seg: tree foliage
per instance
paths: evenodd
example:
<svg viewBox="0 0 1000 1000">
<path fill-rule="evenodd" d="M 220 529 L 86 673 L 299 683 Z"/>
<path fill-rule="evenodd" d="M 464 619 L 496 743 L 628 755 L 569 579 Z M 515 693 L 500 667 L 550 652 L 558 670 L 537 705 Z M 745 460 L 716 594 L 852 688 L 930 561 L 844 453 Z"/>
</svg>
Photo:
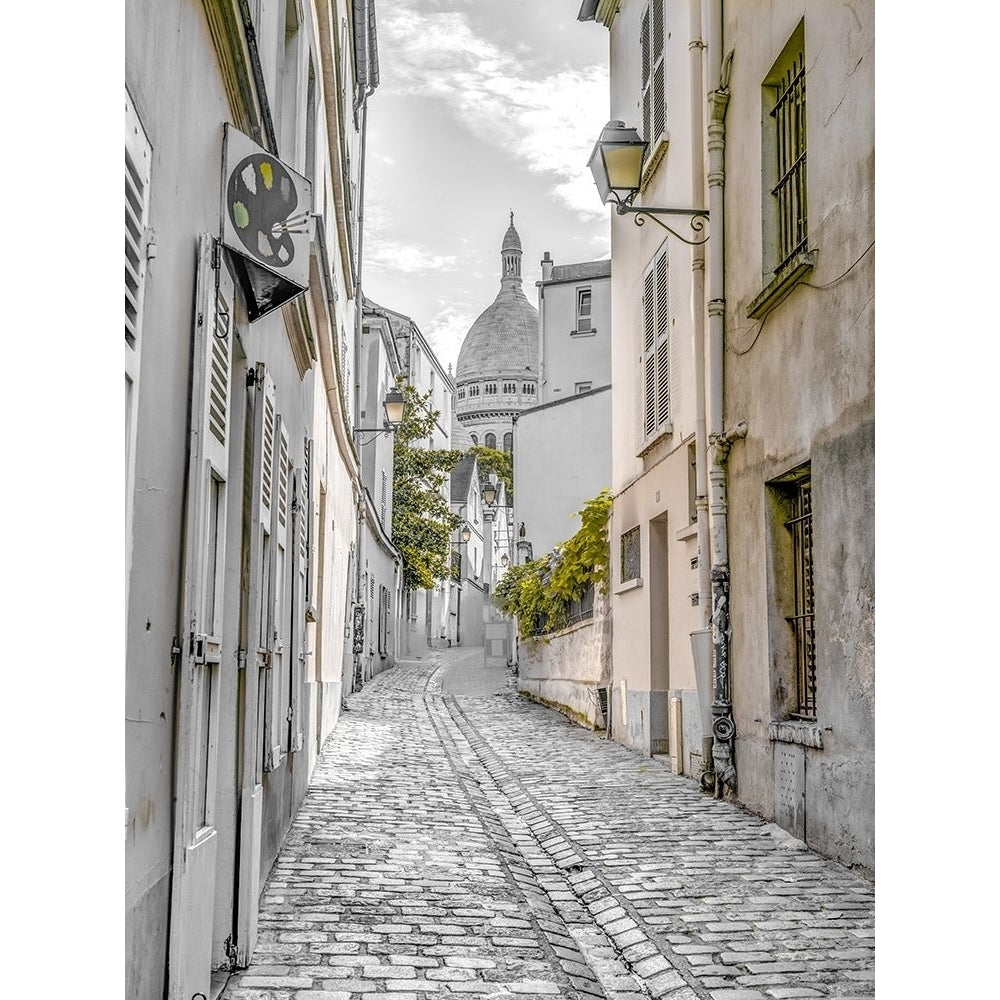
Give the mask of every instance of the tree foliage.
<svg viewBox="0 0 1000 1000">
<path fill-rule="evenodd" d="M 512 458 L 510 453 L 487 447 L 483 445 L 474 445 L 467 452 L 476 455 L 480 478 L 484 478 L 491 472 L 496 473 L 498 480 L 504 482 L 508 504 L 513 501 L 513 479 Z"/>
<path fill-rule="evenodd" d="M 523 565 L 509 568 L 494 590 L 494 599 L 502 613 L 514 616 L 519 620 L 521 633 L 534 636 L 537 632 L 557 632 L 567 622 L 569 603 L 581 598 L 592 584 L 607 594 L 610 560 L 608 525 L 613 501 L 609 490 L 605 490 L 587 502 L 580 512 L 581 527 L 572 537 L 542 557 Z"/>
<path fill-rule="evenodd" d="M 403 419 L 395 433 L 394 451 L 392 539 L 404 558 L 404 586 L 414 589 L 431 589 L 451 574 L 451 534 L 462 520 L 450 511 L 450 472 L 463 456 L 458 450 L 432 450 L 415 446 L 416 442 L 425 441 L 430 437 L 440 416 L 428 403 L 432 393 L 422 394 L 414 387 L 401 380 L 397 383 L 405 399 Z"/>
</svg>

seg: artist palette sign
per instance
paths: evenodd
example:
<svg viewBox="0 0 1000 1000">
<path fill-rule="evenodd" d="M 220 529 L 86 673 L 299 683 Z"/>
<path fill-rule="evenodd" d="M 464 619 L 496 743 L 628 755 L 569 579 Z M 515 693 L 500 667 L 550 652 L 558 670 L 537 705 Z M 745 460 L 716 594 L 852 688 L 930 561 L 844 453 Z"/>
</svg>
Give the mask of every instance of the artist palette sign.
<svg viewBox="0 0 1000 1000">
<path fill-rule="evenodd" d="M 224 138 L 222 242 L 231 252 L 231 258 L 247 304 L 248 317 L 251 322 L 265 315 L 305 291 L 308 286 L 312 191 L 308 180 L 227 123 Z"/>
</svg>

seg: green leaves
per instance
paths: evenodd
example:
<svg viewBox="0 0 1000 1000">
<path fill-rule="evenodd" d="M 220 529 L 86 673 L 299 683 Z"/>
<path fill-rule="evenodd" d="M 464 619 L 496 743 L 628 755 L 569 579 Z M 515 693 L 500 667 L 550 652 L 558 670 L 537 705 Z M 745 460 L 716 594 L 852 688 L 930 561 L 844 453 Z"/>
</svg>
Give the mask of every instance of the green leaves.
<svg viewBox="0 0 1000 1000">
<path fill-rule="evenodd" d="M 404 560 L 404 586 L 413 589 L 431 589 L 451 573 L 451 535 L 461 522 L 450 508 L 450 473 L 461 457 L 461 452 L 454 450 L 431 450 L 414 446 L 414 442 L 428 440 L 435 428 L 441 413 L 427 405 L 432 393 L 421 394 L 401 379 L 396 381 L 405 399 L 403 420 L 394 436 L 394 460 L 392 537 Z"/>
<path fill-rule="evenodd" d="M 603 490 L 580 510 L 581 527 L 571 538 L 548 554 L 526 564 L 509 568 L 494 591 L 495 602 L 503 613 L 517 617 L 522 634 L 531 635 L 541 631 L 548 632 L 558 631 L 566 623 L 568 605 L 583 596 L 591 584 L 599 587 L 602 593 L 606 593 L 609 574 L 610 550 L 607 528 L 613 501 L 609 490 Z"/>
<path fill-rule="evenodd" d="M 481 479 L 492 472 L 496 473 L 498 479 L 504 483 L 508 502 L 512 502 L 513 494 L 513 482 L 512 457 L 509 453 L 490 448 L 483 445 L 474 445 L 469 449 L 468 453 L 476 455 Z"/>
</svg>

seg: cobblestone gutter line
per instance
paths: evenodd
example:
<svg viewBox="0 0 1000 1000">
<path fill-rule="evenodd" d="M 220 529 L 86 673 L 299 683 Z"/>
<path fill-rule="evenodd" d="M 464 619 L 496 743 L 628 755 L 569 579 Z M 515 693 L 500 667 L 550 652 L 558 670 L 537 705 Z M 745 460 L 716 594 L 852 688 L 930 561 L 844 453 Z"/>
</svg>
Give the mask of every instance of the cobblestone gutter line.
<svg viewBox="0 0 1000 1000">
<path fill-rule="evenodd" d="M 698 983 L 685 959 L 675 954 L 666 942 L 656 940 L 641 926 L 641 918 L 632 905 L 589 864 L 584 855 L 510 771 L 454 699 L 443 699 L 445 707 L 496 788 L 526 825 L 534 841 L 563 877 L 563 881 L 605 940 L 609 943 L 644 995 L 661 1000 L 710 1000 L 711 994 Z"/>
</svg>

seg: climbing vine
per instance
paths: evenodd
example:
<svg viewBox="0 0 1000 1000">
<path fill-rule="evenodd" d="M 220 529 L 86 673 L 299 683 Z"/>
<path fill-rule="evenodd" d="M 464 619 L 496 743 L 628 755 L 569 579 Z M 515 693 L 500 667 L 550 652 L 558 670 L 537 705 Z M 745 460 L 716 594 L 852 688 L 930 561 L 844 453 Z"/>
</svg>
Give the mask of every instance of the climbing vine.
<svg viewBox="0 0 1000 1000">
<path fill-rule="evenodd" d="M 441 414 L 429 406 L 430 392 L 423 394 L 400 379 L 397 383 L 405 400 L 403 419 L 394 436 L 392 539 L 404 559 L 404 586 L 413 589 L 431 589 L 452 573 L 450 538 L 462 520 L 451 510 L 446 488 L 452 470 L 461 458 L 461 452 L 454 450 L 433 450 L 414 446 L 415 442 L 426 441 L 431 435 Z"/>
<path fill-rule="evenodd" d="M 533 636 L 557 631 L 567 623 L 570 602 L 581 599 L 592 584 L 606 595 L 609 576 L 610 552 L 608 525 L 613 501 L 609 490 L 604 490 L 585 504 L 580 513 L 581 527 L 572 537 L 545 555 L 524 565 L 511 567 L 497 585 L 494 594 L 495 602 L 502 613 L 517 617 L 522 634 Z"/>
<path fill-rule="evenodd" d="M 513 478 L 512 459 L 510 453 L 487 447 L 483 445 L 474 445 L 467 452 L 476 455 L 480 478 L 486 478 L 490 472 L 496 473 L 498 480 L 504 482 L 508 504 L 513 501 Z"/>
</svg>

